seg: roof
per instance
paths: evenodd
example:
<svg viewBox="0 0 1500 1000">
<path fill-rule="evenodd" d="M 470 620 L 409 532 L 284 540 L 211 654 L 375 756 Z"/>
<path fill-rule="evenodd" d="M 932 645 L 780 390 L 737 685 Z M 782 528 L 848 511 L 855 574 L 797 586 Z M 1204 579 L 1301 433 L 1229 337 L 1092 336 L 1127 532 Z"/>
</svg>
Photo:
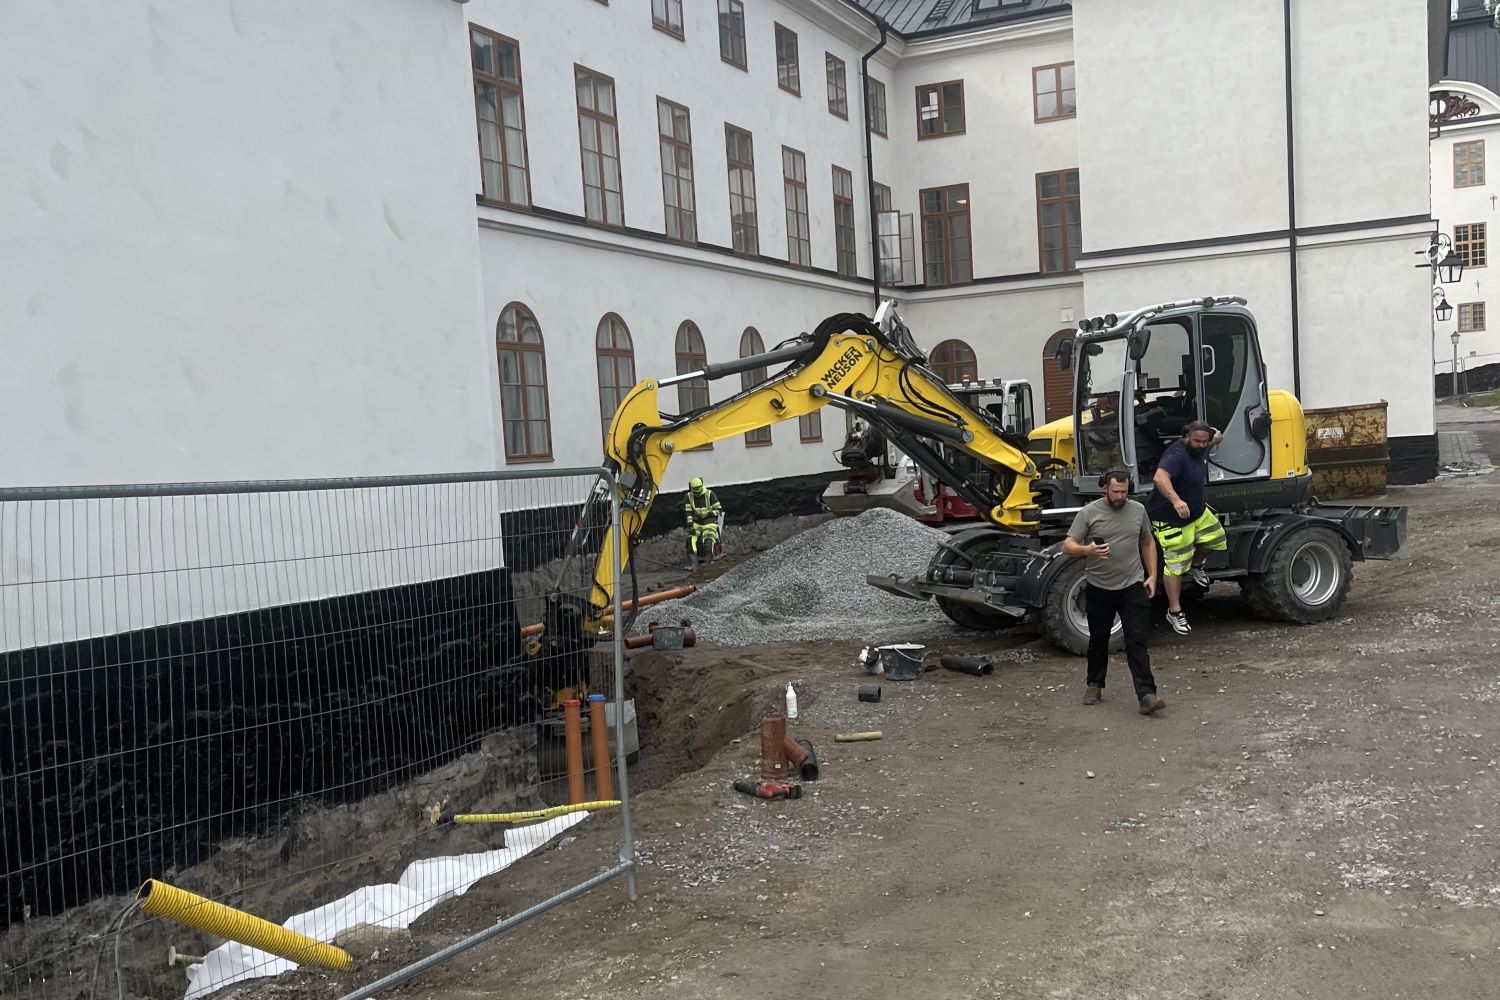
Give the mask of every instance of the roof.
<svg viewBox="0 0 1500 1000">
<path fill-rule="evenodd" d="M 1480 11 L 1476 16 L 1461 11 L 1460 16 L 1449 24 L 1446 79 L 1478 84 L 1493 92 L 1500 93 L 1500 35 L 1489 16 Z"/>
<path fill-rule="evenodd" d="M 994 24 L 1071 11 L 1070 0 L 844 0 L 852 5 L 885 21 L 895 33 L 907 38 L 975 30 Z"/>
</svg>

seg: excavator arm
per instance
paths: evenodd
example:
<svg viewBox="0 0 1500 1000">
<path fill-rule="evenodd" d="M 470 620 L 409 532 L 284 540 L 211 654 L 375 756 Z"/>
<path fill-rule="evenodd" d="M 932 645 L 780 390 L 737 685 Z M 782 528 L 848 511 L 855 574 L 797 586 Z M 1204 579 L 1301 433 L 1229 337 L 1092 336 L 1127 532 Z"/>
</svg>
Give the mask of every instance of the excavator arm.
<svg viewBox="0 0 1500 1000">
<path fill-rule="evenodd" d="M 890 302 L 884 303 L 874 320 L 859 314 L 831 315 L 815 330 L 766 353 L 667 378 L 643 380 L 622 399 L 605 438 L 607 462 L 617 471 L 621 505 L 622 565 L 629 562 L 630 548 L 639 538 L 672 456 L 831 406 L 852 411 L 885 434 L 911 458 L 985 514 L 993 524 L 1021 533 L 1037 528 L 1041 513 L 1030 486 L 1038 474 L 1022 440 L 1009 434 L 987 414 L 971 411 L 930 369 Z M 676 415 L 662 412 L 660 391 L 686 381 L 715 379 L 786 364 L 781 371 L 731 397 L 695 411 Z M 586 607 L 575 607 L 570 624 L 592 634 L 610 606 L 617 582 L 612 571 L 610 528 L 603 526 L 598 534 L 598 552 Z M 982 482 L 959 473 L 936 446 L 938 442 L 976 458 L 989 475 Z M 603 484 L 595 499 L 608 503 L 607 487 Z"/>
</svg>

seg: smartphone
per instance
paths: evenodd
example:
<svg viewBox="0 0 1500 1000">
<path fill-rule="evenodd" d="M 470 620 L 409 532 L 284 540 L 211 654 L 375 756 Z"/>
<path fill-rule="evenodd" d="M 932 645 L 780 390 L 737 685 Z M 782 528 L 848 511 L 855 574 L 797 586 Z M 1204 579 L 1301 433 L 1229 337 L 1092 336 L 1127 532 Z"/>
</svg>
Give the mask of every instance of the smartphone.
<svg viewBox="0 0 1500 1000">
<path fill-rule="evenodd" d="M 1091 539 L 1094 544 L 1101 546 L 1107 545 L 1104 538 L 1096 536 Z"/>
</svg>

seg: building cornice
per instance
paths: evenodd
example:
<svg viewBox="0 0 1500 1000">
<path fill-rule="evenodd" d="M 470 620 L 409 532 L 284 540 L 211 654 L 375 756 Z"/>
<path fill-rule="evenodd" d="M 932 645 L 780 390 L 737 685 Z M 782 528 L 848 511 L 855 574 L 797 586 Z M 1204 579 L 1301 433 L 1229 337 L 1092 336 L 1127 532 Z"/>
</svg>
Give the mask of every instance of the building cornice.
<svg viewBox="0 0 1500 1000">
<path fill-rule="evenodd" d="M 1038 42 L 1072 39 L 1072 16 L 1070 11 L 1056 14 L 1022 21 L 1007 22 L 984 28 L 922 40 L 907 41 L 901 54 L 903 63 L 918 63 L 951 55 L 977 53 L 1018 47 Z"/>
</svg>

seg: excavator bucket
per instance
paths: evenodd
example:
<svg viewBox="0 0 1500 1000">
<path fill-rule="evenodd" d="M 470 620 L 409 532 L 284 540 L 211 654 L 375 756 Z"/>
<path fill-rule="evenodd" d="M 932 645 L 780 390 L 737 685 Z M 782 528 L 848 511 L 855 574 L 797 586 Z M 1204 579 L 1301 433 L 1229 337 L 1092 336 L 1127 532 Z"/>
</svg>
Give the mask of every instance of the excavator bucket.
<svg viewBox="0 0 1500 1000">
<path fill-rule="evenodd" d="M 822 494 L 822 503 L 826 509 L 838 516 L 856 516 L 870 509 L 881 508 L 893 510 L 915 518 L 935 514 L 935 508 L 918 500 L 915 493 L 920 479 L 914 477 L 898 479 L 882 479 L 866 483 L 851 480 L 831 482 Z"/>
</svg>

